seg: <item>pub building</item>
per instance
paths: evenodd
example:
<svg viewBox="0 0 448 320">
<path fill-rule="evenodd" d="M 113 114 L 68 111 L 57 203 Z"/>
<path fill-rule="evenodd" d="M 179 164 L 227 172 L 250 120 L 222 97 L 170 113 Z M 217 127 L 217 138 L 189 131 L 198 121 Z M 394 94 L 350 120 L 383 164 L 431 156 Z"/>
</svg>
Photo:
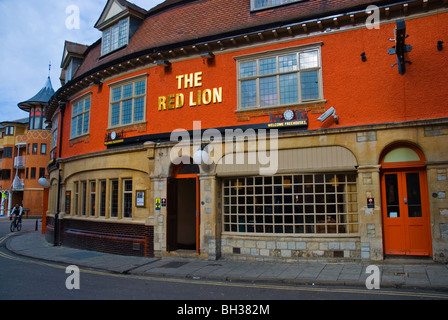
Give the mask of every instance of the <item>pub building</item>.
<svg viewBox="0 0 448 320">
<path fill-rule="evenodd" d="M 66 41 L 61 66 L 61 88 L 52 96 L 45 111 L 57 143 L 51 151 L 49 205 L 46 215 L 48 240 L 57 244 L 126 255 L 159 257 L 173 255 L 213 260 L 221 258 L 254 261 L 377 261 L 389 256 L 421 256 L 446 263 L 448 254 L 447 148 L 448 120 L 446 73 L 448 69 L 447 41 L 448 11 L 446 0 L 400 1 L 199 0 L 191 1 L 167 0 L 148 11 L 124 0 L 109 0 L 94 27 L 102 32 L 102 38 L 88 46 Z"/>
</svg>

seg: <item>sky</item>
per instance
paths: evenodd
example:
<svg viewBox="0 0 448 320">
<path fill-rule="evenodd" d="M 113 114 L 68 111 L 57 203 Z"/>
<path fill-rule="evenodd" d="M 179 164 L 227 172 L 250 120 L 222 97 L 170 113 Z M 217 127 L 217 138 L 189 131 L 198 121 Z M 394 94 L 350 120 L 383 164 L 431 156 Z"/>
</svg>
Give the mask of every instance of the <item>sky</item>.
<svg viewBox="0 0 448 320">
<path fill-rule="evenodd" d="M 10 121 L 25 118 L 29 115 L 18 108 L 18 103 L 28 100 L 40 91 L 46 82 L 49 72 L 49 66 L 51 62 L 50 78 L 55 91 L 61 87 L 59 79 L 61 68 L 60 69 L 65 40 L 87 45 L 91 45 L 101 37 L 101 33 L 93 27 L 101 14 L 108 0 L 0 0 L 0 121 Z M 147 10 L 165 1 L 163 0 L 130 0 L 135 4 Z M 76 24 L 73 18 L 79 16 L 79 28 Z"/>
</svg>

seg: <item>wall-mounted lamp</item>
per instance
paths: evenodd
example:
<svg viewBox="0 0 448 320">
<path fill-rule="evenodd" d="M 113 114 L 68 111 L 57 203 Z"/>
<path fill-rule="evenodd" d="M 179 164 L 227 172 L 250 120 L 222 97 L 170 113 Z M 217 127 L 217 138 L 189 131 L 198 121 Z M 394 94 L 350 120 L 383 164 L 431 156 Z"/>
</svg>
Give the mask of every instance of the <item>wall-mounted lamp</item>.
<svg viewBox="0 0 448 320">
<path fill-rule="evenodd" d="M 206 59 L 212 59 L 216 56 L 211 52 L 205 52 L 200 54 L 201 58 Z"/>
<path fill-rule="evenodd" d="M 169 67 L 171 66 L 171 62 L 167 60 L 157 60 L 153 62 L 155 63 L 153 64 L 156 64 L 158 66 Z"/>
<path fill-rule="evenodd" d="M 45 177 L 41 177 L 38 181 L 39 185 L 40 185 L 44 188 L 48 188 L 50 187 L 50 183 Z"/>
<path fill-rule="evenodd" d="M 437 44 L 437 49 L 440 51 L 444 50 L 443 49 L 443 45 L 444 41 L 438 41 Z"/>
<path fill-rule="evenodd" d="M 366 53 L 364 52 L 362 53 L 361 54 L 361 58 L 363 62 L 366 62 L 367 60 Z"/>
<path fill-rule="evenodd" d="M 209 165 L 211 160 L 213 163 L 213 161 L 210 157 L 209 153 L 206 151 L 207 147 L 208 146 L 202 145 L 193 155 L 193 160 L 194 164 L 201 165 L 202 165 L 206 164 Z"/>
</svg>

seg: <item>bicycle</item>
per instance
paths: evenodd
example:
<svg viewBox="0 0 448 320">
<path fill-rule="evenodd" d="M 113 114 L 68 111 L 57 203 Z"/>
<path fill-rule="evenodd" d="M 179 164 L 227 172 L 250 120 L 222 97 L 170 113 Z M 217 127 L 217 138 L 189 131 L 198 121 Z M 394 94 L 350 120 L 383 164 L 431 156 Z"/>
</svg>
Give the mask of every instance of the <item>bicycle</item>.
<svg viewBox="0 0 448 320">
<path fill-rule="evenodd" d="M 11 221 L 10 230 L 12 232 L 14 232 L 14 229 L 17 229 L 17 231 L 20 231 L 22 227 L 22 220 L 20 215 L 18 214 L 14 214 L 14 218 L 12 222 Z"/>
</svg>

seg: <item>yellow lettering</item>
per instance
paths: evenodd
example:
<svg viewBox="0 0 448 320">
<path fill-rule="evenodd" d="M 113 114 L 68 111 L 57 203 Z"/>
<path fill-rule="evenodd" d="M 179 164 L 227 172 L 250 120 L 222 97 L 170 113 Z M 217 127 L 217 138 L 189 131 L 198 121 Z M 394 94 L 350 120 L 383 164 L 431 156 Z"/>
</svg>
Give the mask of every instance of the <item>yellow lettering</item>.
<svg viewBox="0 0 448 320">
<path fill-rule="evenodd" d="M 192 72 L 191 74 L 187 74 L 184 76 L 185 82 L 184 80 L 185 84 L 184 88 L 187 89 L 188 87 L 192 88 L 193 86 L 194 80 L 194 76 Z"/>
<path fill-rule="evenodd" d="M 189 92 L 189 106 L 192 107 L 212 104 L 222 103 L 223 99 L 222 87 L 217 88 L 193 91 Z M 179 109 L 185 107 L 185 97 L 183 93 L 178 93 L 159 97 L 158 107 L 159 111 L 166 110 Z M 178 90 L 190 88 L 197 88 L 203 86 L 203 72 L 194 72 L 196 73 L 185 74 L 176 76 Z"/>
<path fill-rule="evenodd" d="M 160 96 L 158 99 L 158 109 L 159 111 L 166 110 L 166 97 L 164 96 Z"/>
<path fill-rule="evenodd" d="M 197 87 L 201 87 L 202 85 L 202 72 L 196 72 L 194 76 L 194 86 Z"/>
<path fill-rule="evenodd" d="M 214 104 L 218 103 L 222 103 L 222 87 L 218 88 L 214 88 L 213 91 L 213 102 Z"/>
<path fill-rule="evenodd" d="M 182 108 L 184 105 L 184 95 L 182 94 L 176 94 L 176 109 Z"/>
<path fill-rule="evenodd" d="M 197 93 L 197 104 L 199 107 L 202 103 L 202 93 L 200 89 Z"/>
<path fill-rule="evenodd" d="M 184 75 L 179 75 L 177 76 L 176 77 L 177 81 L 178 79 L 178 90 L 181 90 L 182 88 L 182 80 L 184 77 Z"/>
<path fill-rule="evenodd" d="M 192 107 L 196 106 L 196 102 L 194 100 L 194 92 L 190 92 L 190 104 L 189 102 L 190 107 Z"/>
<path fill-rule="evenodd" d="M 205 105 L 209 105 L 211 103 L 212 99 L 212 91 L 210 89 L 206 89 L 206 91 L 205 89 L 202 95 L 202 100 Z"/>
<path fill-rule="evenodd" d="M 175 108 L 175 95 L 168 95 L 168 109 L 170 110 Z"/>
</svg>

